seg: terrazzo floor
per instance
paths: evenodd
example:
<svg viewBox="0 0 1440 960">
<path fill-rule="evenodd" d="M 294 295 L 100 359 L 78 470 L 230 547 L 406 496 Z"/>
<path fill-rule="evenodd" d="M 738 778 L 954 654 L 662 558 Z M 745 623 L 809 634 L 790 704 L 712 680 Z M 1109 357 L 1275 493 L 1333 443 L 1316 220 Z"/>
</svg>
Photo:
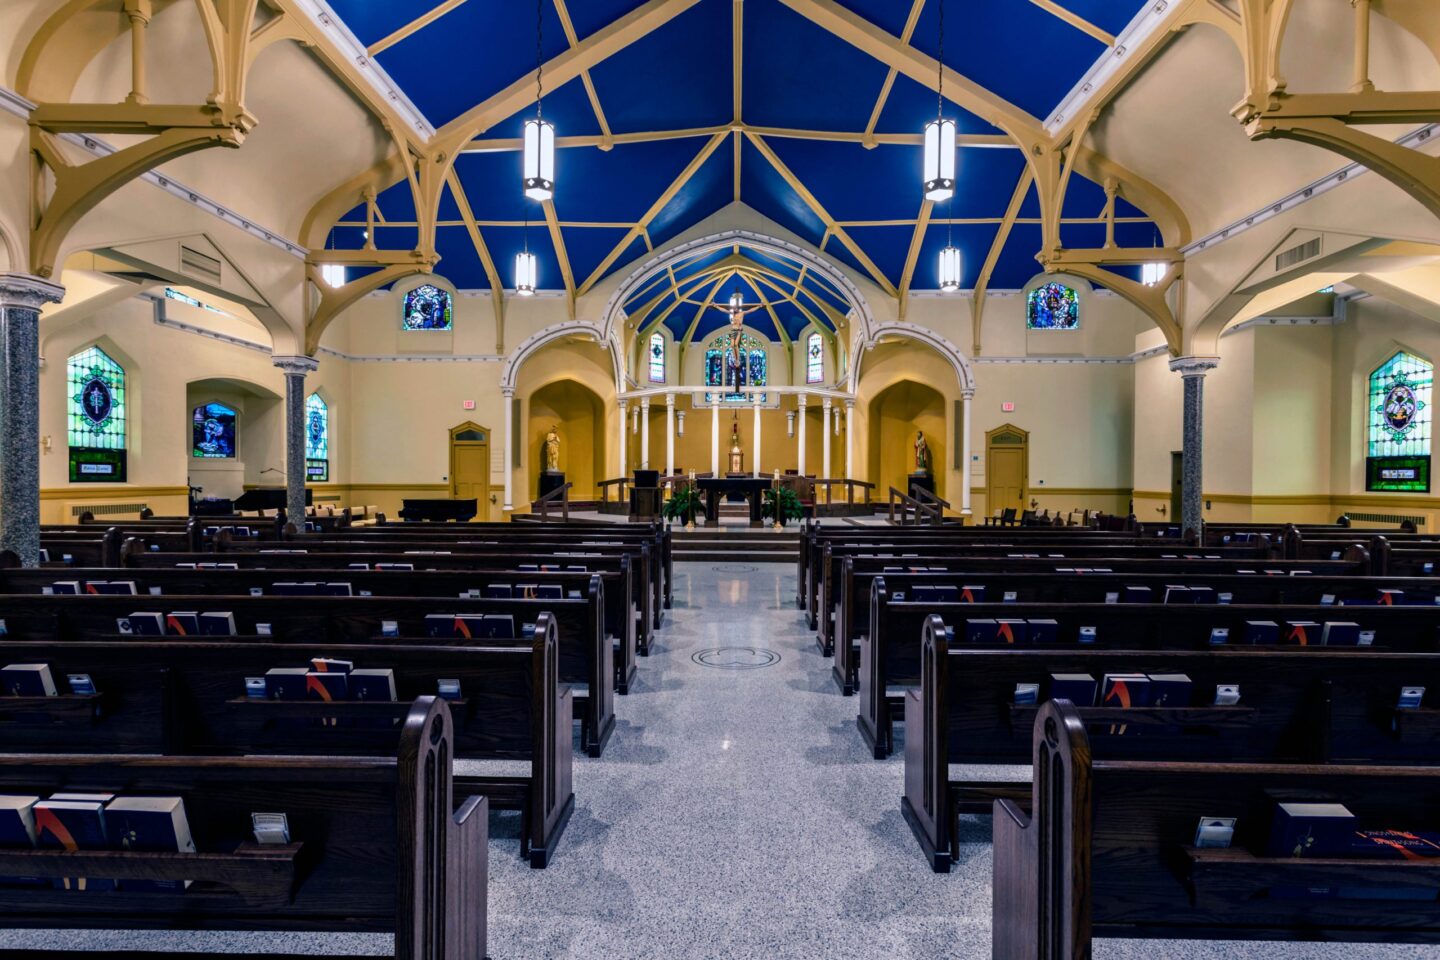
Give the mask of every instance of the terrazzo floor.
<svg viewBox="0 0 1440 960">
<path fill-rule="evenodd" d="M 948 876 L 931 873 L 900 815 L 902 760 L 873 761 L 855 730 L 856 700 L 840 696 L 794 602 L 795 576 L 791 565 L 676 564 L 675 606 L 629 697 L 617 698 L 618 727 L 603 759 L 575 758 L 575 815 L 548 870 L 531 870 L 517 857 L 517 817 L 492 815 L 489 951 L 494 960 L 683 960 L 687 958 L 979 960 L 990 957 L 990 856 L 988 818 L 965 821 L 960 862 Z M 65 950 L 126 948 L 384 954 L 389 938 L 357 935 L 267 935 L 0 931 L 0 948 L 35 947 Z M 1411 946 L 1100 941 L 1096 960 L 1247 960 L 1331 960 L 1440 960 L 1440 948 Z M 696 654 L 719 648 L 757 648 L 780 656 L 766 667 L 769 655 L 732 650 L 695 661 Z"/>
</svg>

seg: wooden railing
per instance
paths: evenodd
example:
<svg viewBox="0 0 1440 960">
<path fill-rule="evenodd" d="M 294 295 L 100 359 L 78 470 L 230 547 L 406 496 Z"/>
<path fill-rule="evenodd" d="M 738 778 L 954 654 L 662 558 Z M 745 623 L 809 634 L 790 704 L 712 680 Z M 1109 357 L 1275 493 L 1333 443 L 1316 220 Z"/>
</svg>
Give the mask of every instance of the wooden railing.
<svg viewBox="0 0 1440 960">
<path fill-rule="evenodd" d="M 915 526 L 927 523 L 938 526 L 942 523 L 942 508 L 937 504 L 930 504 L 908 495 L 892 486 L 889 490 L 889 519 L 891 523 L 896 523 L 896 506 L 900 505 L 900 525 L 909 525 L 912 514 Z"/>
<path fill-rule="evenodd" d="M 617 491 L 616 503 L 628 509 L 627 487 L 634 481 L 626 476 L 613 479 L 604 480 L 597 483 L 600 493 L 600 498 L 602 507 L 610 502 L 609 488 L 616 487 Z"/>
<path fill-rule="evenodd" d="M 876 485 L 869 482 L 844 478 L 834 478 L 830 479 L 813 479 L 809 481 L 816 488 L 825 487 L 825 500 L 826 504 L 835 503 L 833 489 L 837 485 L 845 486 L 845 504 L 854 506 L 855 502 L 855 494 L 857 487 L 863 492 L 864 498 L 863 503 L 869 505 L 872 501 L 872 491 L 876 489 Z"/>
<path fill-rule="evenodd" d="M 541 522 L 551 522 L 550 511 L 552 506 L 558 503 L 562 512 L 558 522 L 569 522 L 569 493 L 574 483 L 566 482 L 535 501 L 534 507 L 539 516 Z"/>
<path fill-rule="evenodd" d="M 923 486 L 914 483 L 910 484 L 910 496 L 929 505 L 938 507 L 942 511 L 951 508 L 951 504 Z"/>
</svg>

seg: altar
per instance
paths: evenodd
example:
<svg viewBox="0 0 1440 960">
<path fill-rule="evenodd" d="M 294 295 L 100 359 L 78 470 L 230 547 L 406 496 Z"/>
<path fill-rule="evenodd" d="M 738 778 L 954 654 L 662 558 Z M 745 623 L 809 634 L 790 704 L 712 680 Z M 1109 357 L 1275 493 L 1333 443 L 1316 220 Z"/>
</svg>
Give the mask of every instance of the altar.
<svg viewBox="0 0 1440 960">
<path fill-rule="evenodd" d="M 764 491 L 772 487 L 772 480 L 767 477 L 706 477 L 695 480 L 698 490 L 704 493 L 706 500 L 706 518 L 708 524 L 716 524 L 719 520 L 719 505 L 722 496 L 733 493 L 744 495 L 749 500 L 749 526 L 758 527 L 763 525 L 761 514 Z"/>
</svg>

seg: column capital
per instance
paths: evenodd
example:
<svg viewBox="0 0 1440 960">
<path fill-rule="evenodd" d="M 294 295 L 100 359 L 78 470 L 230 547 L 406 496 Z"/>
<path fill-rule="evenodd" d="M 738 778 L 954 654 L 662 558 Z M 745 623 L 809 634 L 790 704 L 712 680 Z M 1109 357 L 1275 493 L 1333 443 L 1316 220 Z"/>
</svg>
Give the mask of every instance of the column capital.
<svg viewBox="0 0 1440 960">
<path fill-rule="evenodd" d="M 762 402 L 760 394 L 751 394 L 752 402 L 755 408 L 758 409 L 760 408 Z"/>
<path fill-rule="evenodd" d="M 648 411 L 650 404 L 650 396 L 645 396 L 640 398 L 640 405 L 643 409 Z"/>
<path fill-rule="evenodd" d="M 963 398 L 966 402 L 973 400 L 975 393 L 975 389 L 962 389 L 961 393 Z"/>
<path fill-rule="evenodd" d="M 804 392 L 797 394 L 797 407 L 802 410 L 807 408 L 808 404 L 808 395 Z"/>
<path fill-rule="evenodd" d="M 1203 377 L 1211 370 L 1217 368 L 1221 359 L 1217 356 L 1184 356 L 1171 359 L 1169 365 L 1171 371 L 1180 373 L 1184 377 Z"/>
<path fill-rule="evenodd" d="M 14 307 L 38 310 L 48 303 L 61 301 L 65 293 L 65 288 L 48 280 L 36 276 L 25 274 L 6 273 L 0 275 L 0 308 Z"/>
<path fill-rule="evenodd" d="M 625 398 L 620 398 L 618 401 L 619 410 L 623 411 L 628 410 L 629 400 Z"/>
<path fill-rule="evenodd" d="M 855 406 L 855 400 L 852 398 L 848 398 L 844 400 L 844 404 L 847 411 L 848 412 L 853 410 Z"/>
<path fill-rule="evenodd" d="M 515 395 L 515 387 L 502 387 L 501 391 L 504 398 L 513 399 Z"/>
<path fill-rule="evenodd" d="M 308 356 L 272 356 L 272 364 L 287 375 L 298 375 L 303 376 L 318 369 L 318 361 Z"/>
<path fill-rule="evenodd" d="M 676 406 L 676 395 L 673 393 L 667 393 L 665 396 L 666 406 L 672 408 Z"/>
<path fill-rule="evenodd" d="M 828 411 L 833 405 L 833 399 L 828 396 L 824 396 L 822 403 L 824 409 Z"/>
</svg>

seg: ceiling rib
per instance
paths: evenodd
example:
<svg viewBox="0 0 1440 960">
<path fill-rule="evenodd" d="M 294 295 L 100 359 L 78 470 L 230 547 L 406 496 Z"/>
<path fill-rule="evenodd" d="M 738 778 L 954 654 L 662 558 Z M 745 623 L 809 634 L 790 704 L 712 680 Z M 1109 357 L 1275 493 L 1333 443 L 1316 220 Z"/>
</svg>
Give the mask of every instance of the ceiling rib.
<svg viewBox="0 0 1440 960">
<path fill-rule="evenodd" d="M 1054 0 L 1030 0 L 1030 2 L 1109 47 L 1113 47 L 1116 41 L 1115 37 L 1084 18 L 1062 6 Z"/>
<path fill-rule="evenodd" d="M 365 52 L 372 58 L 394 46 L 463 4 L 467 0 L 446 0 L 427 12 L 399 28 L 387 36 L 369 46 Z"/>
<path fill-rule="evenodd" d="M 897 75 L 896 67 L 890 66 L 864 133 L 864 142 L 867 148 L 874 145 L 874 131 L 887 101 Z M 926 0 L 914 0 L 901 35 L 901 42 L 909 45 Z"/>
</svg>

